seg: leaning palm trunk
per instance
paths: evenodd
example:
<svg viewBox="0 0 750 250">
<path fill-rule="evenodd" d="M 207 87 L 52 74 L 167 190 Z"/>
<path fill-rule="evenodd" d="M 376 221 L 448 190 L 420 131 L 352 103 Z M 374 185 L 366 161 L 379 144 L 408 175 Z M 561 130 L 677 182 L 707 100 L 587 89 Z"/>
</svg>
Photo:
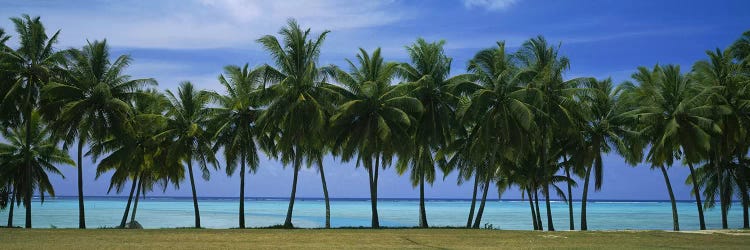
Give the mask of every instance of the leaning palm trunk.
<svg viewBox="0 0 750 250">
<path fill-rule="evenodd" d="M 573 205 L 571 181 L 569 181 L 567 183 L 568 207 L 569 207 L 569 226 L 570 230 L 575 230 L 574 227 Z M 566 178 L 570 179 L 570 168 L 565 168 Z"/>
<path fill-rule="evenodd" d="M 477 211 L 477 215 L 473 225 L 473 228 L 479 228 L 481 221 L 482 216 L 486 201 L 488 190 L 490 183 L 490 178 L 487 178 L 487 179 L 484 184 L 483 191 L 482 199 L 480 203 L 479 210 Z"/>
<path fill-rule="evenodd" d="M 688 163 L 688 164 L 693 185 L 693 191 L 696 201 L 696 203 L 698 211 L 700 230 L 706 230 L 706 226 L 705 223 L 703 209 L 700 194 L 700 189 L 699 184 L 695 175 L 694 167 L 693 167 L 692 163 Z"/>
<path fill-rule="evenodd" d="M 318 159 L 318 165 L 320 173 L 323 191 L 326 210 L 326 213 L 325 228 L 329 228 L 331 227 L 330 222 L 330 207 L 328 191 L 327 186 L 322 159 Z"/>
<path fill-rule="evenodd" d="M 245 184 L 245 167 L 246 169 L 245 157 L 244 152 L 241 157 L 240 170 L 240 186 L 239 209 L 239 213 L 238 217 L 239 223 L 239 228 L 244 230 L 245 226 L 245 214 L 244 210 Z"/>
<path fill-rule="evenodd" d="M 593 164 L 592 166 L 587 166 L 585 175 L 584 180 L 583 192 L 581 200 L 581 230 L 585 232 L 588 228 L 587 227 L 587 202 L 588 190 L 590 179 L 591 172 L 593 168 Z"/>
<path fill-rule="evenodd" d="M 298 158 L 296 159 L 295 160 L 294 167 L 293 182 L 289 203 L 288 209 L 285 221 L 283 227 L 288 228 L 293 228 L 292 217 L 293 209 L 295 200 L 297 184 L 299 169 L 300 171 L 300 161 L 299 156 L 294 156 Z"/>
<path fill-rule="evenodd" d="M 187 163 L 189 172 L 189 176 L 191 185 L 192 195 L 194 210 L 195 224 L 195 228 L 201 228 L 200 218 L 200 214 L 199 209 L 197 197 L 195 184 L 193 171 L 192 164 L 192 159 L 189 155 Z"/>
<path fill-rule="evenodd" d="M 10 228 L 14 227 L 13 226 L 13 216 L 15 203 L 15 199 L 16 195 L 15 193 L 16 191 L 14 186 L 13 192 L 11 194 L 11 198 L 9 210 L 7 227 Z"/>
<path fill-rule="evenodd" d="M 527 189 L 526 191 L 528 195 L 528 199 L 531 212 L 532 221 L 533 227 L 534 230 L 538 230 L 538 228 L 539 228 L 537 223 L 533 200 L 532 196 L 531 191 Z"/>
<path fill-rule="evenodd" d="M 425 179 L 424 174 L 421 174 L 420 181 L 420 197 L 419 218 L 419 226 L 422 228 L 427 228 L 428 226 L 426 215 L 425 201 L 424 190 Z"/>
<path fill-rule="evenodd" d="M 78 162 L 77 175 L 78 179 L 77 180 L 78 191 L 79 213 L 79 229 L 86 229 L 85 218 L 84 200 L 83 193 L 83 177 L 82 170 L 83 166 L 82 161 L 84 141 L 82 138 L 79 138 L 77 150 L 78 155 L 77 158 Z"/>
<path fill-rule="evenodd" d="M 549 186 L 547 185 L 544 186 L 544 191 L 546 207 L 547 217 L 548 227 L 548 231 L 555 231 L 552 218 L 551 208 L 549 190 Z"/>
<path fill-rule="evenodd" d="M 469 214 L 466 226 L 466 228 L 470 228 L 472 226 L 472 222 L 474 215 L 477 193 L 479 181 L 479 176 L 478 171 L 476 174 L 475 172 L 475 177 L 473 189 L 472 200 L 471 202 Z"/>
<path fill-rule="evenodd" d="M 138 186 L 136 191 L 135 200 L 133 206 L 133 210 L 131 214 L 131 218 L 130 219 L 131 223 L 134 223 L 135 221 L 136 214 L 140 196 L 141 196 L 142 182 L 142 176 L 138 181 Z"/>
<path fill-rule="evenodd" d="M 131 204 L 138 180 L 137 176 L 136 178 L 133 179 L 131 188 L 126 206 L 119 228 L 124 228 L 127 221 L 127 218 Z"/>
<path fill-rule="evenodd" d="M 666 169 L 664 165 L 660 165 L 660 168 L 663 174 L 668 191 L 670 198 L 672 208 L 673 222 L 673 230 L 675 231 L 679 231 L 679 225 L 678 216 L 675 198 L 674 195 L 671 184 L 669 180 L 668 174 Z"/>
<path fill-rule="evenodd" d="M 535 189 L 534 192 L 534 199 L 536 214 L 536 219 L 538 227 L 538 230 L 544 230 L 543 227 L 539 205 L 538 194 L 538 190 Z"/>
</svg>

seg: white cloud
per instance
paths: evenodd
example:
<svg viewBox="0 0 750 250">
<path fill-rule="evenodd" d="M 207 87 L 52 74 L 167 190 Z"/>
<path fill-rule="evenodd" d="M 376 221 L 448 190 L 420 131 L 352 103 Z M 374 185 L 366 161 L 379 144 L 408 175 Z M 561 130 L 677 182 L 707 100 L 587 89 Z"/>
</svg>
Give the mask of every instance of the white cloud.
<svg viewBox="0 0 750 250">
<path fill-rule="evenodd" d="M 100 2 L 92 3 L 85 8 L 76 8 L 63 10 L 30 4 L 0 10 L 1 16 L 16 16 L 35 8 L 34 16 L 40 15 L 49 29 L 63 29 L 60 45 L 64 47 L 82 45 L 86 39 L 95 39 L 108 38 L 111 45 L 120 47 L 185 49 L 204 48 L 250 47 L 257 46 L 255 40 L 263 35 L 276 33 L 289 17 L 297 19 L 303 27 L 312 27 L 313 33 L 328 29 L 334 31 L 374 27 L 391 24 L 408 17 L 408 13 L 395 1 L 365 1 L 328 0 L 312 1 L 295 0 L 285 1 L 263 0 L 252 1 L 234 0 L 203 0 L 183 1 L 173 0 L 150 2 L 128 1 Z M 11 28 L 11 23 L 7 20 L 0 20 L 0 27 Z"/>
<path fill-rule="evenodd" d="M 484 8 L 488 10 L 503 10 L 508 8 L 514 4 L 518 2 L 518 0 L 463 0 L 465 7 L 470 9 L 473 8 Z"/>
</svg>

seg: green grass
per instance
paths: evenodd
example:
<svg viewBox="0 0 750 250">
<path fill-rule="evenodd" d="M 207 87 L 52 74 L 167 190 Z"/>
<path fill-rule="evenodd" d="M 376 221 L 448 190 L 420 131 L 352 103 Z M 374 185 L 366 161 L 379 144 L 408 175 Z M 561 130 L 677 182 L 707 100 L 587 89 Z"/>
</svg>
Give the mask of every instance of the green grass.
<svg viewBox="0 0 750 250">
<path fill-rule="evenodd" d="M 376 249 L 431 248 L 445 249 L 468 248 L 602 248 L 654 249 L 675 248 L 732 248 L 737 249 L 750 247 L 750 231 L 726 231 L 707 233 L 688 233 L 657 231 L 602 231 L 580 232 L 549 232 L 453 229 L 337 229 L 333 230 L 317 229 L 300 229 L 292 230 L 270 229 L 250 229 L 246 230 L 228 229 L 185 230 L 180 229 L 125 230 L 117 229 L 105 230 L 49 229 L 0 229 L 0 249 L 96 249 L 185 248 L 194 249 L 217 248 L 225 249 L 230 248 L 248 249 L 265 248 L 372 248 Z"/>
</svg>

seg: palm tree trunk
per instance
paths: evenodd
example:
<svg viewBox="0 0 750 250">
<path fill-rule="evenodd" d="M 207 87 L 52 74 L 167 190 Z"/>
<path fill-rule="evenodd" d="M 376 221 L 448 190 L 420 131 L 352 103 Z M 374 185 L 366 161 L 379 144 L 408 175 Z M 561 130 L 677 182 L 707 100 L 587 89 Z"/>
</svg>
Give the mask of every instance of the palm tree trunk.
<svg viewBox="0 0 750 250">
<path fill-rule="evenodd" d="M 330 207 L 328 191 L 327 186 L 322 159 L 318 159 L 318 165 L 320 173 L 323 191 L 326 210 L 326 213 L 325 228 L 329 228 L 331 227 L 330 222 Z"/>
<path fill-rule="evenodd" d="M 737 171 L 738 178 L 736 180 L 737 185 L 739 188 L 743 210 L 743 228 L 746 229 L 750 228 L 750 222 L 748 214 L 748 206 L 750 202 L 750 195 L 748 195 L 748 188 L 746 182 L 747 181 L 745 176 L 744 169 L 742 168 Z"/>
<path fill-rule="evenodd" d="M 375 224 L 379 229 L 379 214 L 377 209 L 378 199 L 378 187 L 379 171 L 380 165 L 381 163 L 385 164 L 383 162 L 379 162 L 379 157 L 377 161 L 376 159 L 376 164 L 374 169 L 373 171 L 374 173 L 373 186 L 372 201 L 375 205 L 374 216 L 376 224 Z"/>
<path fill-rule="evenodd" d="M 546 185 L 544 187 L 545 198 L 547 217 L 548 227 L 548 231 L 555 231 L 552 218 L 551 208 L 550 203 L 549 186 L 547 185 Z"/>
<path fill-rule="evenodd" d="M 723 170 L 721 166 L 717 160 L 712 163 L 714 165 L 714 169 L 718 172 L 716 175 L 718 180 L 719 194 L 720 205 L 721 215 L 722 229 L 728 229 L 728 222 L 727 217 L 728 211 L 725 194 L 725 186 L 723 180 L 724 180 L 723 175 Z"/>
<path fill-rule="evenodd" d="M 31 118 L 32 112 L 31 95 L 31 91 L 27 91 L 26 101 L 25 104 L 27 105 L 25 115 L 25 122 L 26 128 L 25 135 L 26 133 L 25 148 L 25 161 L 26 167 L 25 186 L 23 189 L 25 194 L 24 198 L 25 214 L 25 228 L 32 228 L 32 222 L 31 218 L 32 214 L 31 204 L 31 200 L 33 193 L 33 187 L 32 183 L 33 181 L 32 174 L 31 155 L 30 151 L 31 143 Z M 27 87 L 30 83 L 30 79 L 27 79 Z"/>
<path fill-rule="evenodd" d="M 473 228 L 479 228 L 481 221 L 482 216 L 486 201 L 486 199 L 490 182 L 490 178 L 487 178 L 487 179 L 484 184 L 483 191 L 482 199 L 480 203 L 479 209 L 474 223 Z"/>
<path fill-rule="evenodd" d="M 378 156 L 374 156 L 376 157 L 376 163 L 373 167 L 371 158 L 369 161 L 369 166 L 367 166 L 369 181 L 371 201 L 371 228 L 379 228 L 379 221 L 377 209 L 377 198 L 376 183 L 377 181 L 375 176 L 375 172 L 377 169 L 379 164 L 379 160 Z"/>
<path fill-rule="evenodd" d="M 136 187 L 138 179 L 137 177 L 134 177 L 129 195 L 124 214 L 123 215 L 119 228 L 124 228 L 127 221 L 127 218 L 133 197 Z"/>
<path fill-rule="evenodd" d="M 526 190 L 526 191 L 528 195 L 528 199 L 531 212 L 533 228 L 534 230 L 538 230 L 538 228 L 539 228 L 537 223 L 535 210 L 534 207 L 533 198 L 530 190 Z"/>
<path fill-rule="evenodd" d="M 466 228 L 469 228 L 473 225 L 471 224 L 473 220 L 475 207 L 479 180 L 479 176 L 478 172 L 475 171 L 475 178 L 473 188 L 473 192 L 471 204 L 468 218 L 466 226 Z"/>
<path fill-rule="evenodd" d="M 706 226 L 705 223 L 703 209 L 700 194 L 700 189 L 699 184 L 695 175 L 694 167 L 693 167 L 692 163 L 688 163 L 690 174 L 693 184 L 693 189 L 694 195 L 696 199 L 696 203 L 698 211 L 700 230 L 706 230 Z"/>
<path fill-rule="evenodd" d="M 544 230 L 543 227 L 539 205 L 538 196 L 538 190 L 535 190 L 534 192 L 534 196 L 536 213 L 536 217 L 538 228 L 538 230 Z"/>
<path fill-rule="evenodd" d="M 583 191 L 581 201 L 581 230 L 586 232 L 587 228 L 587 200 L 590 178 L 591 172 L 593 168 L 593 165 L 586 167 L 586 174 L 585 172 Z"/>
<path fill-rule="evenodd" d="M 750 218 L 748 213 L 750 202 L 750 196 L 748 193 L 748 189 L 746 185 L 741 183 L 740 184 L 740 191 L 742 192 L 741 196 L 743 209 L 743 228 L 746 229 L 750 228 Z"/>
<path fill-rule="evenodd" d="M 79 138 L 77 151 L 78 155 L 77 157 L 78 165 L 77 173 L 78 181 L 77 179 L 78 191 L 79 215 L 79 229 L 86 229 L 85 218 L 84 200 L 83 193 L 83 177 L 82 172 L 83 164 L 82 164 L 84 140 L 81 138 Z"/>
<path fill-rule="evenodd" d="M 188 156 L 187 165 L 188 165 L 189 175 L 191 186 L 193 202 L 194 210 L 195 224 L 195 228 L 201 228 L 200 218 L 200 214 L 199 209 L 197 197 L 195 184 L 193 171 L 192 164 L 192 159 L 189 154 Z"/>
<path fill-rule="evenodd" d="M 300 170 L 300 161 L 299 156 L 294 156 L 296 157 L 295 162 L 293 178 L 293 183 L 290 197 L 288 209 L 285 221 L 283 227 L 288 228 L 293 228 L 292 217 L 293 208 L 296 194 L 297 183 L 299 170 Z"/>
<path fill-rule="evenodd" d="M 569 226 L 570 230 L 575 230 L 574 225 L 573 207 L 572 190 L 570 181 L 569 181 L 567 183 L 568 200 L 569 214 Z M 569 168 L 564 169 L 566 173 L 566 177 L 570 180 L 570 173 Z"/>
<path fill-rule="evenodd" d="M 746 229 L 750 228 L 750 218 L 748 214 L 748 206 L 750 202 L 750 196 L 748 193 L 748 185 L 746 177 L 746 167 L 743 163 L 743 158 L 744 158 L 742 154 L 738 152 L 737 156 L 739 165 L 736 174 L 737 178 L 735 182 L 736 182 L 740 192 L 741 192 L 741 200 L 743 208 L 743 228 Z"/>
<path fill-rule="evenodd" d="M 426 215 L 425 201 L 424 190 L 425 179 L 424 174 L 421 174 L 420 179 L 420 197 L 419 218 L 419 226 L 422 228 L 427 228 L 428 226 Z"/>
<path fill-rule="evenodd" d="M 243 152 L 241 156 L 240 169 L 240 186 L 239 209 L 239 213 L 238 217 L 239 221 L 239 228 L 244 230 L 245 226 L 244 200 L 245 194 L 245 177 L 246 169 L 245 156 Z"/>
<path fill-rule="evenodd" d="M 663 174 L 668 191 L 669 194 L 672 207 L 673 223 L 673 230 L 675 231 L 679 231 L 679 225 L 678 216 L 675 198 L 674 195 L 671 184 L 669 180 L 668 174 L 666 169 L 664 165 L 660 165 L 660 168 Z"/>
<path fill-rule="evenodd" d="M 373 181 L 374 177 L 373 166 L 371 165 L 366 167 L 368 172 L 368 177 L 371 200 L 371 227 L 374 228 L 378 228 L 379 226 L 379 221 L 377 221 L 376 214 L 376 204 L 374 200 L 375 199 L 374 194 L 374 185 Z"/>
<path fill-rule="evenodd" d="M 16 194 L 15 195 L 16 190 L 14 186 L 13 191 L 11 194 L 11 200 L 9 205 L 10 205 L 8 217 L 8 221 L 7 226 L 8 228 L 12 228 L 13 226 L 13 216 L 15 204 L 15 200 Z"/>
<path fill-rule="evenodd" d="M 142 180 L 143 177 L 141 176 L 138 180 L 138 186 L 136 192 L 135 199 L 131 216 L 130 220 L 132 224 L 135 220 L 136 214 L 140 196 L 141 196 L 141 190 L 143 185 Z"/>
</svg>

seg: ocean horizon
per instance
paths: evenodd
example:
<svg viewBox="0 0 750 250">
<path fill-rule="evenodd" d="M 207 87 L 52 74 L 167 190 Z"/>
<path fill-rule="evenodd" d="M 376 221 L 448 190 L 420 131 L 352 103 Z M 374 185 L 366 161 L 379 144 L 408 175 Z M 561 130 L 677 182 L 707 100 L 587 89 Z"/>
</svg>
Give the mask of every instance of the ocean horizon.
<svg viewBox="0 0 750 250">
<path fill-rule="evenodd" d="M 588 225 L 590 230 L 669 230 L 673 227 L 670 201 L 658 200 L 600 200 L 589 200 L 588 211 Z M 136 219 L 145 228 L 167 228 L 192 227 L 194 222 L 192 198 L 181 196 L 147 196 L 139 201 Z M 78 228 L 78 205 L 76 196 L 45 197 L 44 204 L 36 196 L 32 204 L 32 220 L 35 228 Z M 532 230 L 531 217 L 528 201 L 517 199 L 488 199 L 480 227 L 491 227 L 495 229 Z M 244 202 L 247 227 L 265 227 L 283 224 L 288 204 L 288 197 L 247 197 Z M 427 219 L 431 227 L 463 227 L 466 223 L 471 200 L 460 198 L 426 198 Z M 85 200 L 87 228 L 104 228 L 117 226 L 121 220 L 128 196 L 86 196 Z M 202 226 L 206 228 L 236 228 L 238 224 L 238 197 L 198 197 Z M 331 198 L 331 227 L 370 227 L 370 198 Z M 418 198 L 378 198 L 378 207 L 381 227 L 412 227 L 418 225 Z M 323 198 L 313 197 L 297 197 L 292 220 L 297 228 L 319 228 L 325 225 L 325 207 Z M 677 201 L 680 225 L 682 230 L 698 230 L 697 210 L 694 201 Z M 560 200 L 552 200 L 551 205 L 555 230 L 569 230 L 568 204 Z M 740 202 L 734 202 L 730 208 L 728 220 L 730 228 L 741 228 L 742 208 Z M 720 229 L 720 211 L 717 207 L 704 211 L 708 229 Z M 24 221 L 24 208 L 20 206 L 14 210 L 14 226 L 21 226 Z M 576 229 L 580 227 L 580 201 L 574 200 L 574 221 Z M 6 225 L 8 208 L 0 211 L 0 224 Z M 544 224 L 546 230 L 546 208 L 543 202 L 540 207 Z"/>
</svg>

